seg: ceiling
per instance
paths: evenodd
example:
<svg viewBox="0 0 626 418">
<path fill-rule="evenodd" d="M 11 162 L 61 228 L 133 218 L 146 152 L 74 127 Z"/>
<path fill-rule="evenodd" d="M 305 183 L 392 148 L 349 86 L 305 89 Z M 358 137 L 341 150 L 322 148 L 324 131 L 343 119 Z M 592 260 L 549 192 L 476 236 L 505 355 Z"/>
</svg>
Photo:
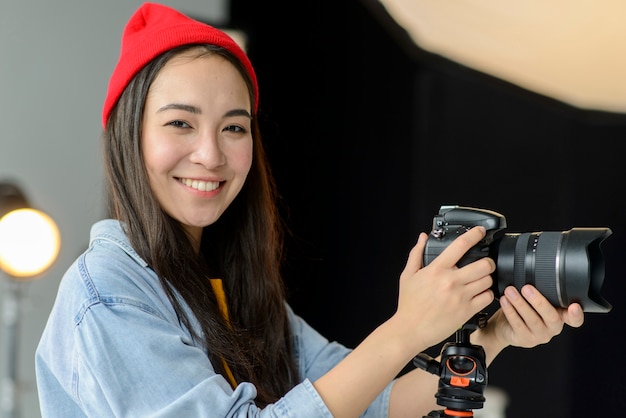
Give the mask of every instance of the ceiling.
<svg viewBox="0 0 626 418">
<path fill-rule="evenodd" d="M 421 49 L 440 55 L 466 66 L 580 108 L 621 113 L 626 113 L 626 2 L 619 0 L 554 0 L 550 1 L 536 0 L 512 1 L 490 0 L 377 0 Z"/>
</svg>

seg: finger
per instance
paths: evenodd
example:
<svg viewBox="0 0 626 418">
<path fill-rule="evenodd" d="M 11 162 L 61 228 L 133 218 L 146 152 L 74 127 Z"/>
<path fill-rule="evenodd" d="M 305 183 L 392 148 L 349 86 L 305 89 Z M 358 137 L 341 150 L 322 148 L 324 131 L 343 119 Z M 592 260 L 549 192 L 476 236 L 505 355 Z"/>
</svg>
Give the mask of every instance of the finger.
<svg viewBox="0 0 626 418">
<path fill-rule="evenodd" d="M 526 335 L 530 333 L 523 319 L 518 312 L 513 303 L 515 297 L 511 298 L 507 297 L 505 292 L 499 299 L 501 309 L 503 313 L 504 313 L 511 328 L 518 334 L 522 333 Z M 523 335 L 520 335 L 520 339 L 524 337 Z"/>
<path fill-rule="evenodd" d="M 470 229 L 466 232 L 460 235 L 432 261 L 431 264 L 435 263 L 444 265 L 445 266 L 455 266 L 458 262 L 472 247 L 480 242 L 480 240 L 484 238 L 486 231 L 483 226 L 477 226 Z"/>
<path fill-rule="evenodd" d="M 535 330 L 546 326 L 543 318 L 536 308 L 542 310 L 541 301 L 535 301 L 537 308 L 534 307 L 531 300 L 536 298 L 538 296 L 527 290 L 527 296 L 523 297 L 517 289 L 513 286 L 508 286 L 504 292 L 507 300 L 516 312 L 516 315 L 523 324 L 526 329 L 531 330 Z M 511 325 L 515 327 L 513 323 Z"/>
<path fill-rule="evenodd" d="M 543 322 L 553 333 L 554 336 L 562 330 L 563 320 L 559 312 L 534 286 L 527 284 L 522 287 L 521 292 L 525 299 L 540 316 Z"/>
<path fill-rule="evenodd" d="M 562 317 L 563 309 L 554 307 L 533 285 L 526 285 L 522 287 L 521 293 L 523 296 L 523 300 L 528 302 L 527 309 L 523 307 L 523 303 L 520 302 L 516 307 L 534 338 L 534 342 L 538 344 L 547 343 L 554 336 L 560 334 L 564 325 L 564 321 Z M 528 312 L 530 310 L 535 312 Z"/>
<path fill-rule="evenodd" d="M 563 310 L 563 321 L 572 327 L 579 327 L 583 325 L 584 321 L 584 313 L 581 305 L 577 303 L 573 303 L 566 309 L 568 310 Z"/>
<path fill-rule="evenodd" d="M 495 295 L 492 289 L 493 281 L 491 274 L 495 269 L 495 264 L 492 259 L 485 257 L 456 270 L 453 274 L 457 283 L 463 285 L 464 289 L 464 293 L 469 299 L 474 309 L 481 310 L 494 301 Z"/>
<path fill-rule="evenodd" d="M 459 270 L 463 272 L 464 276 L 468 278 L 468 282 L 491 275 L 495 271 L 496 267 L 494 260 L 488 257 L 484 257 L 466 265 Z M 489 277 L 490 281 L 489 287 L 491 286 L 493 279 Z"/>
<path fill-rule="evenodd" d="M 474 295 L 471 300 L 472 307 L 476 310 L 481 310 L 491 304 L 495 298 L 494 292 L 491 289 L 492 280 L 490 276 L 486 276 L 470 284 L 469 286 L 472 287 L 471 291 Z"/>
<path fill-rule="evenodd" d="M 423 256 L 424 250 L 428 236 L 423 232 L 419 234 L 417 243 L 410 251 L 406 266 L 406 270 L 413 272 L 415 272 L 420 269 L 423 265 Z"/>
<path fill-rule="evenodd" d="M 523 296 L 541 316 L 546 323 L 551 329 L 561 331 L 563 322 L 573 327 L 580 327 L 584 322 L 584 313 L 581 305 L 577 303 L 573 303 L 566 309 L 553 307 L 550 303 L 534 286 L 528 284 L 521 288 Z"/>
<path fill-rule="evenodd" d="M 509 338 L 512 345 L 523 347 L 531 347 L 548 342 L 555 333 L 547 327 L 542 318 L 539 314 L 513 286 L 509 286 L 500 300 L 500 304 L 510 326 L 511 332 Z"/>
</svg>

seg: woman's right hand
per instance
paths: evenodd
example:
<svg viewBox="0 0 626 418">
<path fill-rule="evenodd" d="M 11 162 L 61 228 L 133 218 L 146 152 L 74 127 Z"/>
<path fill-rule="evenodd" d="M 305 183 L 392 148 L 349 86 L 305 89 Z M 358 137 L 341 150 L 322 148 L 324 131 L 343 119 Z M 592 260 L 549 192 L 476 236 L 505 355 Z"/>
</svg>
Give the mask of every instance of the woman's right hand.
<svg viewBox="0 0 626 418">
<path fill-rule="evenodd" d="M 398 308 L 391 320 L 404 329 L 406 336 L 411 338 L 410 343 L 414 344 L 415 354 L 437 344 L 450 336 L 475 314 L 490 304 L 494 299 L 491 274 L 496 270 L 495 262 L 489 257 L 482 258 L 460 268 L 456 266 L 462 256 L 481 240 L 485 235 L 485 227 L 474 227 L 454 240 L 427 266 L 423 267 L 423 255 L 428 235 L 421 233 L 415 246 L 410 252 L 407 263 L 400 277 Z"/>
</svg>

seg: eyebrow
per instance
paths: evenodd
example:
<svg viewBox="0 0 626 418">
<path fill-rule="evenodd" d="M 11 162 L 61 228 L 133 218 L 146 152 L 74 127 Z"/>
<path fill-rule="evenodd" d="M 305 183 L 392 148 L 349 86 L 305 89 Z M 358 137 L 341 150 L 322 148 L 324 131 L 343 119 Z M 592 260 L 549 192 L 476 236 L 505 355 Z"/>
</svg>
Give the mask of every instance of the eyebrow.
<svg viewBox="0 0 626 418">
<path fill-rule="evenodd" d="M 239 116 L 243 116 L 251 119 L 252 117 L 248 111 L 244 109 L 235 109 L 228 111 L 225 115 L 226 117 Z"/>
<path fill-rule="evenodd" d="M 201 110 L 197 107 L 190 105 L 181 104 L 175 103 L 171 103 L 173 104 L 168 104 L 164 106 L 163 106 L 157 110 L 157 113 L 173 109 L 177 110 L 181 110 L 196 114 L 201 114 Z"/>
<path fill-rule="evenodd" d="M 173 104 L 168 104 L 158 109 L 157 113 L 173 109 L 186 111 L 195 114 L 200 114 L 202 113 L 201 109 L 196 106 L 176 103 L 171 103 Z M 225 117 L 242 116 L 246 117 L 251 119 L 252 117 L 248 111 L 244 109 L 233 109 L 226 112 Z"/>
</svg>

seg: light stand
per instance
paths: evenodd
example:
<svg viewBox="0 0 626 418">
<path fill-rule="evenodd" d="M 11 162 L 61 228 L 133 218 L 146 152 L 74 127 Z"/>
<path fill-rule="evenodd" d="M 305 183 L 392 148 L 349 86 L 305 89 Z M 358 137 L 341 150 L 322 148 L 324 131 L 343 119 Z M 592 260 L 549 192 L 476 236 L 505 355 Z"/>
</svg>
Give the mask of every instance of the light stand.
<svg viewBox="0 0 626 418">
<path fill-rule="evenodd" d="M 44 213 L 30 208 L 24 195 L 18 187 L 10 183 L 0 182 L 0 270 L 4 287 L 3 292 L 1 349 L 3 373 L 0 389 L 0 410 L 3 418 L 16 418 L 20 415 L 18 409 L 20 388 L 17 376 L 18 364 L 18 337 L 22 287 L 25 281 L 37 278 L 55 261 L 60 248 L 60 235 L 54 221 Z"/>
<path fill-rule="evenodd" d="M 1 388 L 2 392 L 1 404 L 2 408 L 2 417 L 9 418 L 17 417 L 17 401 L 18 397 L 17 378 L 17 367 L 18 335 L 20 307 L 20 290 L 21 284 L 7 277 L 3 277 L 3 289 L 2 330 L 2 365 L 3 369 L 2 384 Z"/>
</svg>

